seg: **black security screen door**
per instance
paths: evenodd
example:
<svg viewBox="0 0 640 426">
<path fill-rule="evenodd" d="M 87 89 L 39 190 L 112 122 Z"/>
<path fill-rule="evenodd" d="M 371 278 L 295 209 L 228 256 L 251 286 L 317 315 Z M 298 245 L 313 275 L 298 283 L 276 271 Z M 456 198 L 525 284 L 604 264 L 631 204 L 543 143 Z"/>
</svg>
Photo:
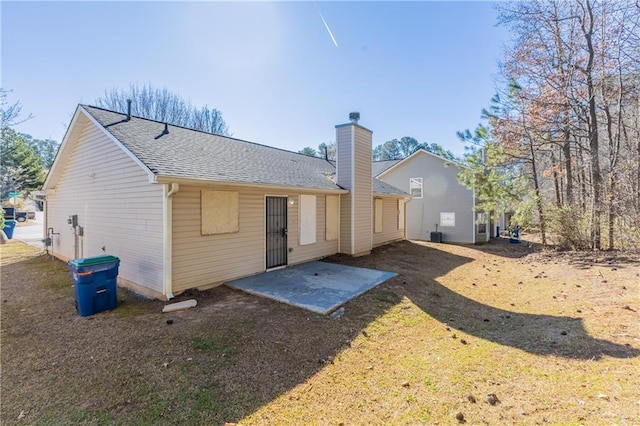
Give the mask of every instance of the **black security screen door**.
<svg viewBox="0 0 640 426">
<path fill-rule="evenodd" d="M 282 266 L 287 264 L 287 197 L 266 197 L 266 269 Z"/>
</svg>

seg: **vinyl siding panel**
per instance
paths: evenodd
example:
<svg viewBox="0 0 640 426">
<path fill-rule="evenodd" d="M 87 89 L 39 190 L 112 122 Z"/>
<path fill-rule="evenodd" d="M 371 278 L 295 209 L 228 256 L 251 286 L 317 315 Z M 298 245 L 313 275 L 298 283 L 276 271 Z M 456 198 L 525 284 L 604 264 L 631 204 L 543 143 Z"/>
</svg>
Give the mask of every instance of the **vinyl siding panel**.
<svg viewBox="0 0 640 426">
<path fill-rule="evenodd" d="M 340 231 L 339 235 L 340 241 L 340 252 L 343 253 L 348 254 L 352 253 L 351 233 L 351 229 L 350 225 L 352 218 L 351 194 L 344 194 L 340 196 Z"/>
<path fill-rule="evenodd" d="M 394 241 L 398 241 L 404 239 L 404 229 L 398 229 L 398 198 L 388 197 L 383 198 L 382 231 L 381 233 L 374 233 L 373 238 L 373 246 L 375 247 L 389 243 Z"/>
<path fill-rule="evenodd" d="M 338 185 L 348 190 L 352 191 L 353 187 L 352 176 L 352 164 L 353 160 L 352 155 L 352 126 L 344 126 L 336 128 L 336 176 Z M 353 219 L 352 192 L 341 195 L 340 202 L 340 230 L 339 234 L 340 242 L 340 253 L 351 254 L 353 249 L 352 240 L 352 221 Z"/>
<path fill-rule="evenodd" d="M 352 127 L 349 126 L 345 127 L 340 127 L 336 129 L 336 177 L 338 185 L 346 189 L 351 189 L 352 185 L 351 179 L 352 175 L 352 148 L 351 144 L 352 132 Z"/>
<path fill-rule="evenodd" d="M 427 153 L 419 152 L 381 176 L 380 179 L 409 193 L 409 184 L 410 178 L 423 177 L 423 199 L 414 199 L 407 203 L 406 213 L 407 239 L 430 240 L 430 233 L 436 230 L 435 224 L 438 224 L 438 231 L 442 231 L 444 242 L 453 242 L 472 243 L 475 231 L 473 204 L 473 192 L 462 185 L 457 181 L 458 167 L 454 165 L 445 166 L 446 161 Z M 440 227 L 440 212 L 456 212 L 455 227 Z"/>
<path fill-rule="evenodd" d="M 55 256 L 65 260 L 77 257 L 91 257 L 107 253 L 121 258 L 119 277 L 161 294 L 163 287 L 163 227 L 162 218 L 163 186 L 148 183 L 148 174 L 97 127 L 86 120 L 81 120 L 76 124 L 83 127 L 77 133 L 77 141 L 69 140 L 73 145 L 66 164 L 59 164 L 63 169 L 56 187 L 47 195 L 46 212 L 48 225 L 61 235 L 54 235 L 52 251 Z M 72 227 L 66 222 L 70 215 L 78 215 L 78 224 L 84 228 L 84 236 L 78 237 L 76 246 Z"/>
<path fill-rule="evenodd" d="M 243 189 L 238 190 L 238 207 L 239 231 L 235 233 L 211 235 L 201 235 L 200 187 L 180 185 L 180 191 L 173 197 L 173 292 L 177 294 L 191 288 L 205 288 L 231 280 L 260 273 L 265 271 L 266 230 L 265 225 L 265 199 L 267 195 L 288 197 L 294 199 L 294 205 L 287 203 L 287 247 L 294 250 L 288 252 L 288 264 L 291 265 L 337 253 L 338 241 L 325 241 L 325 204 L 324 195 L 317 195 L 316 204 L 317 243 L 299 246 L 299 193 L 268 193 L 263 191 Z M 216 190 L 216 186 L 208 186 L 206 190 Z M 227 191 L 232 190 L 228 187 L 223 188 Z"/>
<path fill-rule="evenodd" d="M 363 128 L 355 127 L 354 171 L 354 187 L 353 191 L 354 203 L 354 222 L 355 238 L 353 250 L 354 254 L 366 253 L 370 251 L 372 247 L 372 235 L 373 231 L 372 214 L 373 207 L 372 188 L 372 164 L 371 133 Z"/>
<path fill-rule="evenodd" d="M 347 254 L 358 255 L 370 252 L 372 245 L 372 235 L 373 231 L 372 214 L 373 203 L 372 196 L 371 131 L 357 125 L 343 125 L 336 128 L 337 155 L 337 182 L 340 186 L 349 190 L 350 194 L 341 198 L 341 238 L 340 251 Z"/>
</svg>

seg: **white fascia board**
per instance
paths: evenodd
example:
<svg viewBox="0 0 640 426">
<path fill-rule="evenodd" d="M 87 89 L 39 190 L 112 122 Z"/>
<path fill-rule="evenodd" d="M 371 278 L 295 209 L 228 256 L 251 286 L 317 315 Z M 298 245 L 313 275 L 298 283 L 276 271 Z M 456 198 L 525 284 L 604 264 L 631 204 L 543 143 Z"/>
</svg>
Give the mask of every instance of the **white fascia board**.
<svg viewBox="0 0 640 426">
<path fill-rule="evenodd" d="M 199 186 L 219 186 L 256 189 L 260 190 L 283 191 L 289 193 L 328 194 L 346 194 L 350 192 L 345 189 L 329 189 L 306 187 L 289 186 L 283 185 L 262 184 L 241 182 L 225 181 L 221 181 L 199 178 L 189 178 L 158 175 L 155 182 L 161 184 L 174 182 L 186 185 Z"/>
<path fill-rule="evenodd" d="M 64 136 L 62 142 L 58 148 L 54 161 L 48 173 L 43 186 L 43 190 L 50 190 L 49 185 L 50 185 L 57 168 L 59 167 L 60 159 L 64 152 L 73 131 L 77 123 L 80 112 L 80 105 L 78 105 L 75 111 L 70 124 L 66 131 Z"/>
</svg>

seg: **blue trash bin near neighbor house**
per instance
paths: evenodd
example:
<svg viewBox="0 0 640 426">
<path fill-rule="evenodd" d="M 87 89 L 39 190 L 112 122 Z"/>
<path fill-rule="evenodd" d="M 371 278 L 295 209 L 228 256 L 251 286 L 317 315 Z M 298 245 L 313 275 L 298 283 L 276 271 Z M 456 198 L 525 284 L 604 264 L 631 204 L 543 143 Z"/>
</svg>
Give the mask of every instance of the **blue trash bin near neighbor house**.
<svg viewBox="0 0 640 426">
<path fill-rule="evenodd" d="M 99 312 L 115 309 L 117 306 L 117 278 L 120 261 L 117 257 L 108 255 L 71 260 L 68 263 L 70 266 L 73 278 L 76 301 L 76 307 L 80 316 L 89 316 Z"/>
<path fill-rule="evenodd" d="M 3 230 L 8 239 L 12 239 L 14 230 L 16 226 L 17 222 L 14 220 L 5 220 L 5 224 L 4 225 Z"/>
</svg>

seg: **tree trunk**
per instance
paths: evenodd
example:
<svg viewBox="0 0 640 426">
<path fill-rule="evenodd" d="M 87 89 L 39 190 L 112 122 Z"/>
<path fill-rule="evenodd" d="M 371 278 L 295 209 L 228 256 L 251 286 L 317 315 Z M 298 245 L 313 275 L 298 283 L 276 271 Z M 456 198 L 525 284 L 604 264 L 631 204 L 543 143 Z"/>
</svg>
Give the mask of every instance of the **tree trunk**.
<svg viewBox="0 0 640 426">
<path fill-rule="evenodd" d="M 566 203 L 571 206 L 574 202 L 573 189 L 573 174 L 571 156 L 571 152 L 570 129 L 568 123 L 563 130 L 563 137 L 564 141 L 562 146 L 564 159 L 564 165 L 566 176 Z"/>
<path fill-rule="evenodd" d="M 552 148 L 551 153 L 551 159 L 552 165 L 554 186 L 556 199 L 556 204 L 559 209 L 562 205 L 561 193 L 559 179 L 559 173 L 558 175 L 556 160 L 555 155 Z"/>
<path fill-rule="evenodd" d="M 534 146 L 532 140 L 529 140 L 529 145 L 531 156 L 532 177 L 533 179 L 534 187 L 536 198 L 536 204 L 539 216 L 541 237 L 543 246 L 546 246 L 546 226 L 542 198 L 537 171 L 537 167 L 536 163 Z"/>
<path fill-rule="evenodd" d="M 592 206 L 591 240 L 592 249 L 597 250 L 601 249 L 602 178 L 599 159 L 599 143 L 598 126 L 595 93 L 595 85 L 593 79 L 593 68 L 595 52 L 593 44 L 593 35 L 594 27 L 592 6 L 590 0 L 585 0 L 585 4 L 588 17 L 588 24 L 582 19 L 582 28 L 587 46 L 587 62 L 585 73 L 587 86 L 588 108 L 588 129 L 591 167 L 592 193 L 593 193 Z"/>
</svg>

